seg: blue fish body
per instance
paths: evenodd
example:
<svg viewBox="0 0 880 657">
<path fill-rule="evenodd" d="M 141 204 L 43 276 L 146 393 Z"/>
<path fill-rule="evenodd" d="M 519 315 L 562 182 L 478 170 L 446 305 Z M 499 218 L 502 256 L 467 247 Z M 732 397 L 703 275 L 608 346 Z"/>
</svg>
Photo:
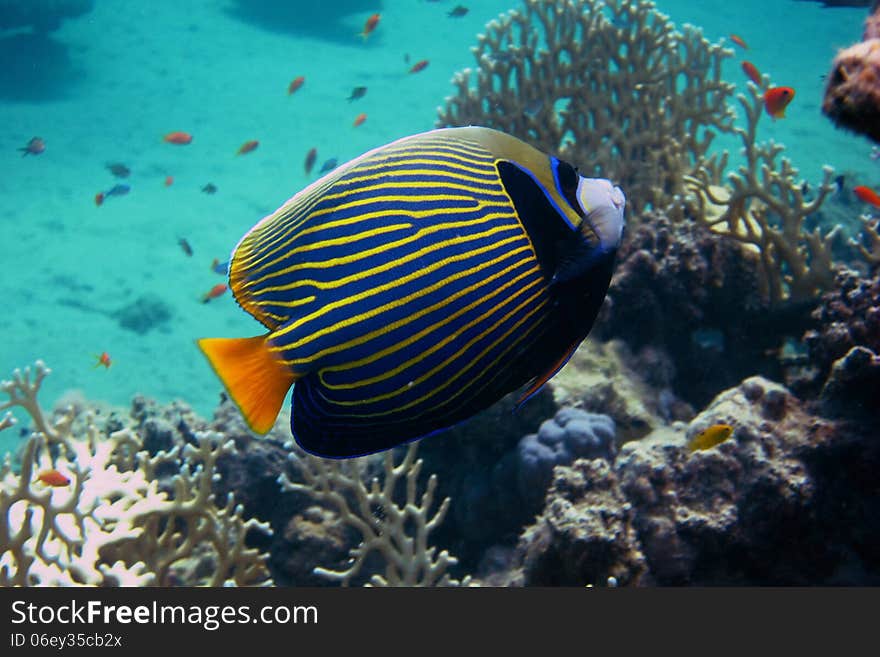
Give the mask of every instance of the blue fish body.
<svg viewBox="0 0 880 657">
<path fill-rule="evenodd" d="M 331 158 L 323 163 L 320 169 L 320 173 L 326 173 L 333 170 L 337 167 L 337 158 Z"/>
<path fill-rule="evenodd" d="M 126 184 L 116 184 L 109 190 L 105 193 L 105 197 L 116 196 L 122 196 L 128 194 L 130 191 L 130 186 Z"/>
<path fill-rule="evenodd" d="M 457 424 L 518 389 L 525 400 L 559 370 L 590 331 L 608 287 L 623 227 L 624 196 L 607 180 L 582 178 L 573 167 L 505 134 L 482 127 L 437 130 L 405 138 L 359 157 L 310 185 L 252 228 L 236 246 L 229 269 L 229 285 L 238 303 L 270 331 L 262 337 L 202 339 L 199 344 L 254 431 L 269 431 L 291 383 L 293 387 L 291 430 L 297 442 L 311 453 L 338 459 L 387 449 Z"/>
</svg>

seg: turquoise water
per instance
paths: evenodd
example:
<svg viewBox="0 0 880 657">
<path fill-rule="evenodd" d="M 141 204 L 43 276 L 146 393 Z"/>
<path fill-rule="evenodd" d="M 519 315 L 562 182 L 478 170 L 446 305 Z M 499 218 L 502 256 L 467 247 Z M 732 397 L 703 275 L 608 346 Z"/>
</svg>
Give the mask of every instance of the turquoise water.
<svg viewBox="0 0 880 657">
<path fill-rule="evenodd" d="M 224 261 L 244 231 L 313 179 L 322 162 L 334 156 L 341 162 L 394 139 L 433 127 L 437 107 L 454 90 L 449 81 L 455 72 L 474 63 L 469 49 L 487 21 L 519 4 L 512 0 L 471 1 L 466 17 L 447 18 L 455 2 L 404 1 L 328 3 L 323 16 L 281 3 L 221 0 L 96 2 L 93 11 L 37 38 L 27 30 L 0 32 L 0 212 L 2 277 L 0 281 L 0 377 L 41 357 L 54 370 L 42 396 L 46 406 L 71 387 L 90 397 L 125 406 L 136 392 L 164 401 L 182 397 L 204 415 L 212 412 L 221 386 L 193 342 L 196 337 L 254 335 L 262 329 L 226 295 L 203 305 L 201 295 L 224 278 L 209 270 L 214 257 Z M 777 82 L 798 91 L 785 120 L 761 122 L 762 137 L 780 140 L 804 177 L 818 181 L 822 164 L 876 176 L 868 141 L 835 130 L 819 112 L 824 76 L 835 51 L 859 39 L 865 9 L 824 9 L 817 3 L 788 0 L 747 0 L 740 2 L 666 0 L 656 4 L 678 24 L 695 23 L 714 41 L 736 32 L 749 42 L 748 58 Z M 154 295 L 170 308 L 172 318 L 142 335 L 122 327 L 111 313 L 145 295 Z M 131 192 L 95 206 L 95 194 L 123 181 Z M 38 156 L 22 157 L 18 151 L 33 135 L 45 138 L 46 150 Z M 369 14 L 381 12 L 380 26 L 366 43 L 357 35 Z M 183 147 L 162 142 L 162 135 L 175 130 L 191 132 L 194 142 Z M 729 63 L 726 78 L 743 85 L 740 50 Z M 104 164 L 121 161 L 132 170 L 127 180 L 116 180 Z M 314 175 L 303 172 L 303 158 L 312 146 L 319 150 Z M 95 355 L 107 350 L 113 360 L 112 368 L 94 368 Z M 253 153 L 235 156 L 240 144 L 254 138 L 261 143 Z M 367 96 L 353 103 L 346 100 L 353 87 L 368 86 Z M 291 97 L 286 94 L 290 80 L 305 75 L 305 85 Z M 425 58 L 431 64 L 416 76 L 407 73 L 410 64 Z M 195 255 L 188 257 L 177 242 L 182 237 L 191 244 Z M 363 126 L 351 127 L 356 114 L 369 115 Z M 213 196 L 200 191 L 209 182 L 219 189 Z"/>
</svg>

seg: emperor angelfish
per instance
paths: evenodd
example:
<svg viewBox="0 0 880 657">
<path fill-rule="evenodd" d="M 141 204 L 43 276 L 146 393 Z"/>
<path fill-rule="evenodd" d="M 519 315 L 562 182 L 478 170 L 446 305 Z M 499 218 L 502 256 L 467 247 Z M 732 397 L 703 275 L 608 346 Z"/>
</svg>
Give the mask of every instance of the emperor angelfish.
<svg viewBox="0 0 880 657">
<path fill-rule="evenodd" d="M 450 427 L 489 407 L 508 393 L 523 388 L 520 402 L 531 396 L 563 366 L 590 331 L 607 290 L 624 225 L 625 194 L 608 180 L 581 177 L 574 167 L 507 134 L 480 126 L 434 130 L 397 140 L 358 157 L 311 184 L 257 224 L 242 238 L 231 255 L 228 284 L 238 304 L 266 327 L 269 333 L 249 338 L 210 338 L 197 341 L 252 430 L 264 434 L 272 428 L 288 391 L 293 384 L 291 428 L 295 440 L 307 452 L 326 457 L 347 458 L 384 450 Z"/>
</svg>

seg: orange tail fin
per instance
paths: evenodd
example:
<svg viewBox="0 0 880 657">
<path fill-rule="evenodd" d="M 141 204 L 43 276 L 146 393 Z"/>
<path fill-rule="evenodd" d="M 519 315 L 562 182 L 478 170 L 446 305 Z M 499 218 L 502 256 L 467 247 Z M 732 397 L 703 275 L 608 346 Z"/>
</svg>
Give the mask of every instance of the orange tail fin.
<svg viewBox="0 0 880 657">
<path fill-rule="evenodd" d="M 287 393 L 296 378 L 278 359 L 267 345 L 268 334 L 249 338 L 209 338 L 197 340 L 198 345 L 223 383 L 233 401 L 237 404 L 250 428 L 257 433 L 264 434 L 270 431 L 280 411 Z"/>
</svg>

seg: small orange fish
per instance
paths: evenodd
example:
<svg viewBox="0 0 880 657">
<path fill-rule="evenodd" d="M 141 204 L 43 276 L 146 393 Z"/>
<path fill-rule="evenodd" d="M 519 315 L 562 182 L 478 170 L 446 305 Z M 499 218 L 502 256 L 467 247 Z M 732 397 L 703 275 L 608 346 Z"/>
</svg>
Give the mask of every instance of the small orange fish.
<svg viewBox="0 0 880 657">
<path fill-rule="evenodd" d="M 425 69 L 429 64 L 429 60 L 425 59 L 426 60 L 421 60 L 417 62 L 409 69 L 409 73 L 416 73 L 421 71 Z"/>
<path fill-rule="evenodd" d="M 37 476 L 37 478 L 34 483 L 38 481 L 48 486 L 57 487 L 62 487 L 70 484 L 70 479 L 57 470 L 52 469 L 41 471 Z"/>
<path fill-rule="evenodd" d="M 295 93 L 299 88 L 303 86 L 305 80 L 304 76 L 298 76 L 291 81 L 288 87 L 288 95 Z"/>
<path fill-rule="evenodd" d="M 317 149 L 314 147 L 308 151 L 304 163 L 305 174 L 310 174 L 316 162 L 317 154 Z"/>
<path fill-rule="evenodd" d="M 227 285 L 222 283 L 218 283 L 211 288 L 208 292 L 203 295 L 202 299 L 202 303 L 208 303 L 209 301 L 218 297 L 225 293 L 227 289 Z"/>
<path fill-rule="evenodd" d="M 236 155 L 240 155 L 252 152 L 258 147 L 259 143 L 257 140 L 249 140 L 242 144 L 238 150 Z"/>
<path fill-rule="evenodd" d="M 168 176 L 167 175 L 164 181 L 164 185 L 169 188 L 173 183 L 174 180 L 172 176 Z"/>
<path fill-rule="evenodd" d="M 112 363 L 111 358 L 106 350 L 105 352 L 102 352 L 100 356 L 94 356 L 98 360 L 94 366 L 96 368 L 102 366 L 109 369 Z"/>
<path fill-rule="evenodd" d="M 859 199 L 864 202 L 872 205 L 876 207 L 880 207 L 880 195 L 871 188 L 864 186 L 857 186 L 853 188 L 853 192 L 857 197 Z"/>
<path fill-rule="evenodd" d="M 365 113 L 358 114 L 353 123 L 353 127 L 357 127 L 361 125 L 365 122 L 367 118 L 367 114 L 366 113 Z"/>
<path fill-rule="evenodd" d="M 379 22 L 381 17 L 379 13 L 375 13 L 368 18 L 365 23 L 363 30 L 360 35 L 365 41 L 370 34 L 374 31 L 377 26 Z"/>
<path fill-rule="evenodd" d="M 744 49 L 748 49 L 748 46 L 744 40 L 739 36 L 735 34 L 730 34 L 730 39 L 737 45 Z"/>
<path fill-rule="evenodd" d="M 100 192 L 95 195 L 94 200 L 96 206 L 101 206 L 104 200 L 104 192 Z"/>
<path fill-rule="evenodd" d="M 765 108 L 768 114 L 775 119 L 778 118 L 784 118 L 785 114 L 784 111 L 795 95 L 795 90 L 790 87 L 770 87 L 764 94 L 764 102 Z"/>
<path fill-rule="evenodd" d="M 755 65 L 748 61 L 744 61 L 741 65 L 742 69 L 747 76 L 752 82 L 760 87 L 762 83 L 761 75 Z"/>
<path fill-rule="evenodd" d="M 168 143 L 179 145 L 186 145 L 192 143 L 193 137 L 189 133 L 180 131 L 176 131 L 166 134 L 163 138 L 163 140 Z"/>
</svg>

